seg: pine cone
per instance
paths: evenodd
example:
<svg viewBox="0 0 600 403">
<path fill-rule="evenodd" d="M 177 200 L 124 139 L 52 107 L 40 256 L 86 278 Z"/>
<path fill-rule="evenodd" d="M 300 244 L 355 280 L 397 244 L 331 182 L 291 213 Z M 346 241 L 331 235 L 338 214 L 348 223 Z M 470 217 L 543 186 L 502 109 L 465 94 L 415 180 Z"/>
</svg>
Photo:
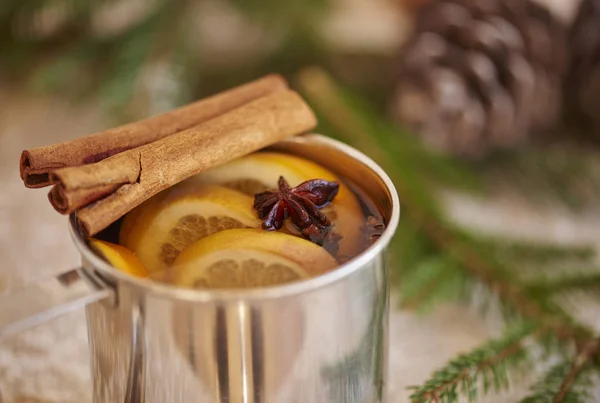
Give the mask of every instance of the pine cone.
<svg viewBox="0 0 600 403">
<path fill-rule="evenodd" d="M 600 142 L 600 117 L 599 113 L 600 101 L 600 0 L 584 0 L 572 25 L 568 38 L 569 50 L 569 67 L 565 88 L 569 109 L 577 119 L 578 122 L 592 129 L 593 137 Z"/>
<path fill-rule="evenodd" d="M 530 133 L 540 131 L 554 123 L 560 114 L 561 85 L 566 67 L 566 30 L 546 9 L 528 0 L 435 0 L 419 13 L 413 37 L 404 48 L 396 90 L 391 105 L 391 112 L 395 120 L 414 129 L 432 147 L 461 155 L 478 156 L 493 148 L 502 147 L 513 147 L 527 140 Z"/>
</svg>

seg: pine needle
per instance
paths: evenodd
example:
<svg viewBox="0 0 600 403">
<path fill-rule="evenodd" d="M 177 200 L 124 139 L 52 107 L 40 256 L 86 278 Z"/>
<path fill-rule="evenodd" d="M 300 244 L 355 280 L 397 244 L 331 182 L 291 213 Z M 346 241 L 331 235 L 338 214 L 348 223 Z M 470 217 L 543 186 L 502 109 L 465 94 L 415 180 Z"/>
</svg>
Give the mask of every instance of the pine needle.
<svg viewBox="0 0 600 403">
<path fill-rule="evenodd" d="M 533 148 L 523 148 L 496 153 L 490 157 L 476 168 L 489 179 L 506 184 L 513 190 L 517 190 L 531 201 L 538 203 L 558 202 L 574 211 L 578 211 L 586 206 L 593 205 L 600 197 L 600 164 L 597 157 L 597 152 L 582 148 L 568 147 L 563 146 L 551 148 L 540 146 Z"/>
<path fill-rule="evenodd" d="M 469 279 L 464 275 L 464 271 L 457 267 L 455 263 L 440 256 L 427 259 L 414 266 L 413 271 L 410 276 L 404 276 L 404 281 L 400 281 L 398 284 L 401 306 L 409 309 L 416 309 L 421 313 L 425 313 L 429 312 L 441 302 L 446 301 L 458 300 L 465 296 Z"/>
<path fill-rule="evenodd" d="M 522 323 L 506 331 L 500 338 L 491 341 L 467 354 L 462 355 L 451 361 L 444 367 L 436 372 L 422 386 L 417 388 L 410 398 L 413 403 L 442 402 L 450 403 L 457 402 L 459 392 L 468 398 L 469 402 L 474 402 L 477 398 L 486 394 L 492 389 L 498 392 L 508 388 L 510 384 L 509 369 L 520 369 L 528 359 L 525 341 L 527 337 L 539 334 L 535 325 L 528 323 Z M 481 384 L 484 390 L 479 390 Z"/>
<path fill-rule="evenodd" d="M 593 367 L 588 360 L 587 353 L 577 355 L 576 362 L 572 363 L 562 360 L 548 370 L 544 377 L 536 384 L 532 387 L 530 395 L 521 400 L 520 403 L 592 403 L 592 397 L 588 390 L 593 386 L 591 376 L 593 372 Z"/>
<path fill-rule="evenodd" d="M 488 246 L 499 259 L 504 260 L 517 261 L 524 264 L 546 264 L 550 263 L 554 264 L 558 262 L 565 263 L 588 263 L 594 260 L 596 256 L 596 251 L 593 246 L 579 245 L 563 245 L 535 242 L 519 239 L 509 239 L 498 237 L 487 237 L 479 234 L 477 241 Z"/>
<path fill-rule="evenodd" d="M 549 295 L 572 291 L 587 291 L 594 292 L 600 290 L 600 271 L 597 269 L 585 272 L 577 271 L 570 273 L 565 269 L 566 274 L 552 278 L 542 278 L 532 282 L 524 284 L 531 293 Z"/>
</svg>

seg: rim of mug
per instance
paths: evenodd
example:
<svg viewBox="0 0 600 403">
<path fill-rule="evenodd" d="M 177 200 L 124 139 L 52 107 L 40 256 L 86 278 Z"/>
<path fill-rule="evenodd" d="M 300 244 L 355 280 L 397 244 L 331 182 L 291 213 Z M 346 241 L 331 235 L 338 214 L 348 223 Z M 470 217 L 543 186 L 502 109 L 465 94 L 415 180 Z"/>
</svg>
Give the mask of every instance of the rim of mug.
<svg viewBox="0 0 600 403">
<path fill-rule="evenodd" d="M 325 274 L 301 281 L 274 286 L 245 289 L 227 289 L 209 290 L 185 288 L 159 282 L 149 279 L 139 278 L 126 274 L 115 268 L 95 253 L 88 245 L 79 231 L 75 212 L 69 216 L 69 228 L 71 236 L 79 252 L 95 269 L 99 269 L 101 278 L 107 278 L 112 283 L 117 283 L 117 287 L 122 282 L 150 293 L 173 299 L 201 302 L 220 300 L 248 300 L 277 298 L 304 293 L 318 289 L 341 280 L 357 271 L 382 252 L 390 242 L 398 227 L 400 216 L 400 204 L 398 195 L 392 181 L 382 168 L 365 154 L 346 144 L 323 135 L 317 134 L 308 134 L 285 141 L 317 142 L 338 150 L 348 155 L 374 172 L 382 181 L 390 195 L 391 203 L 391 213 L 385 230 L 379 239 L 356 257 Z"/>
</svg>

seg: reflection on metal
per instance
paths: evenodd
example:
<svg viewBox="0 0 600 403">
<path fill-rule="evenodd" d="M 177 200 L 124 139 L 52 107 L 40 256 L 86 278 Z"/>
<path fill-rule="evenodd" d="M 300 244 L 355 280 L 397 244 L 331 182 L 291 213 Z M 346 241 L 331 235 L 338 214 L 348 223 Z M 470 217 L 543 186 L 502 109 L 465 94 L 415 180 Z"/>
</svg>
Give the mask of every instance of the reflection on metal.
<svg viewBox="0 0 600 403">
<path fill-rule="evenodd" d="M 146 370 L 145 353 L 146 347 L 144 331 L 144 316 L 141 305 L 133 308 L 132 319 L 131 344 L 131 356 L 129 366 L 129 373 L 126 396 L 124 403 L 145 403 L 145 384 Z"/>
</svg>

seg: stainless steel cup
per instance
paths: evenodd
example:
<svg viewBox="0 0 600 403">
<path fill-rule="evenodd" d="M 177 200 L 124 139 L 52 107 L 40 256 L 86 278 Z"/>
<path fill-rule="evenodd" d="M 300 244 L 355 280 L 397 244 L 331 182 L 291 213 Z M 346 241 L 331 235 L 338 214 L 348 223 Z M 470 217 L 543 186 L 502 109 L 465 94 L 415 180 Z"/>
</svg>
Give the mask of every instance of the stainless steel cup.
<svg viewBox="0 0 600 403">
<path fill-rule="evenodd" d="M 306 281 L 268 288 L 236 291 L 178 289 L 167 285 L 130 277 L 113 268 L 91 251 L 78 231 L 75 217 L 71 216 L 70 227 L 74 241 L 82 257 L 82 267 L 55 278 L 13 291 L 0 299 L 0 338 L 54 317 L 70 309 L 86 306 L 95 403 L 192 403 L 369 403 L 386 401 L 385 392 L 389 297 L 389 277 L 386 262 L 386 248 L 396 229 L 399 219 L 399 201 L 392 182 L 374 162 L 358 151 L 338 142 L 319 135 L 308 135 L 278 143 L 274 148 L 308 158 L 329 168 L 364 191 L 374 202 L 386 221 L 387 228 L 379 240 L 363 253 L 334 271 Z"/>
</svg>

